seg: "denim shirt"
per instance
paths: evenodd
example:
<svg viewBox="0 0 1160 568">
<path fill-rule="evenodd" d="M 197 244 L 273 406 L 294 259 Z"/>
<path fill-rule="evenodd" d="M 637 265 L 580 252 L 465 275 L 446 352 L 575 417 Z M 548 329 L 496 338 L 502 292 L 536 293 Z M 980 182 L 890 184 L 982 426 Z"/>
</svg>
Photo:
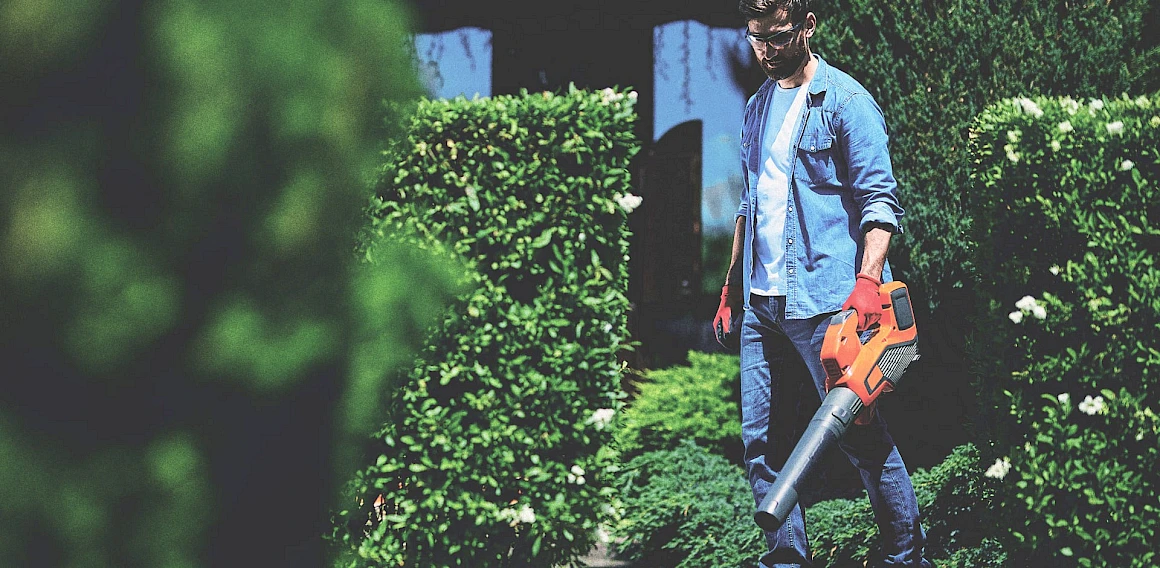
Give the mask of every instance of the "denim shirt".
<svg viewBox="0 0 1160 568">
<path fill-rule="evenodd" d="M 899 204 L 888 149 L 887 131 L 881 109 L 861 84 L 815 55 L 818 65 L 808 88 L 808 95 L 791 148 L 791 168 L 784 234 L 786 258 L 786 319 L 804 319 L 840 309 L 854 287 L 856 275 L 861 268 L 864 244 L 863 233 L 868 223 L 881 223 L 893 227 L 895 233 L 901 233 L 899 219 L 904 212 Z M 744 182 L 737 216 L 746 218 L 742 266 L 745 309 L 750 309 L 749 301 L 754 260 L 754 233 L 757 192 L 756 187 L 767 108 L 775 83 L 768 79 L 747 102 L 741 136 L 741 157 Z M 884 283 L 892 278 L 888 263 L 881 276 Z"/>
</svg>

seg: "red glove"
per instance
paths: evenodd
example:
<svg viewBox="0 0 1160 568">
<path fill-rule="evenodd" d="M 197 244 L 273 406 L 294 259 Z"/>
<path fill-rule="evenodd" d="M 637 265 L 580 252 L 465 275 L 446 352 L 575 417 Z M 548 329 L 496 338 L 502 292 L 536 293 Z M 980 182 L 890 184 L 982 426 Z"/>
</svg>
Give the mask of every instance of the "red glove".
<svg viewBox="0 0 1160 568">
<path fill-rule="evenodd" d="M 725 342 L 725 335 L 740 330 L 731 330 L 734 309 L 739 308 L 740 298 L 740 294 L 737 293 L 732 286 L 726 285 L 722 289 L 721 300 L 712 325 L 716 337 L 718 341 L 723 347 L 730 348 Z"/>
<path fill-rule="evenodd" d="M 856 278 L 855 287 L 843 306 L 842 310 L 853 309 L 857 312 L 858 322 L 857 331 L 861 333 L 880 320 L 882 315 L 882 309 L 879 290 L 882 282 L 867 274 L 859 273 Z"/>
</svg>

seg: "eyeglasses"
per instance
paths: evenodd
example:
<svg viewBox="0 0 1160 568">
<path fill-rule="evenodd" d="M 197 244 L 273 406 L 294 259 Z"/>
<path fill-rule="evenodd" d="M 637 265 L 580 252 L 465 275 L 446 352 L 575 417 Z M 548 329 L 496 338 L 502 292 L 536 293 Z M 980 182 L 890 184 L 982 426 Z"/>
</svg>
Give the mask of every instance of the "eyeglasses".
<svg viewBox="0 0 1160 568">
<path fill-rule="evenodd" d="M 768 47 L 777 49 L 785 46 L 791 42 L 799 29 L 803 26 L 803 22 L 799 22 L 787 30 L 763 36 L 755 35 L 747 31 L 744 34 L 749 43 L 755 48 Z"/>
</svg>

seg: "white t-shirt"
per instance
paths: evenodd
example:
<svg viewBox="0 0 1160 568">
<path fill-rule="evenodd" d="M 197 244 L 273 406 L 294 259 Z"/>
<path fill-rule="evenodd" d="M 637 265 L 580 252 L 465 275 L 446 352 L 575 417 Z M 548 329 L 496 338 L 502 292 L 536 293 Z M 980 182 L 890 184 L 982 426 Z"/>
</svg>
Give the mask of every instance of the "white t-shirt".
<svg viewBox="0 0 1160 568">
<path fill-rule="evenodd" d="M 785 272 L 786 244 L 784 235 L 790 170 L 792 165 L 790 152 L 808 90 L 808 83 L 794 89 L 784 89 L 775 84 L 770 101 L 761 149 L 760 172 L 750 172 L 756 179 L 756 199 L 754 251 L 755 255 L 751 285 L 751 293 L 766 296 L 780 296 L 786 294 L 786 277 Z"/>
</svg>

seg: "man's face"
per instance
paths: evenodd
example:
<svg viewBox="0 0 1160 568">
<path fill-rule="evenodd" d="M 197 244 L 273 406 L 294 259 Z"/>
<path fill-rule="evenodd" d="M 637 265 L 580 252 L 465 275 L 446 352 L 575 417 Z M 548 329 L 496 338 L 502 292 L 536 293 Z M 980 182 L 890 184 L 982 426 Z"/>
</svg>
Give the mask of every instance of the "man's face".
<svg viewBox="0 0 1160 568">
<path fill-rule="evenodd" d="M 791 21 L 788 10 L 779 10 L 759 19 L 749 20 L 747 24 L 747 33 L 750 44 L 765 74 L 773 80 L 781 80 L 793 76 L 803 68 L 808 61 L 809 53 L 807 38 L 812 34 L 816 19 L 811 11 L 800 23 Z"/>
</svg>

